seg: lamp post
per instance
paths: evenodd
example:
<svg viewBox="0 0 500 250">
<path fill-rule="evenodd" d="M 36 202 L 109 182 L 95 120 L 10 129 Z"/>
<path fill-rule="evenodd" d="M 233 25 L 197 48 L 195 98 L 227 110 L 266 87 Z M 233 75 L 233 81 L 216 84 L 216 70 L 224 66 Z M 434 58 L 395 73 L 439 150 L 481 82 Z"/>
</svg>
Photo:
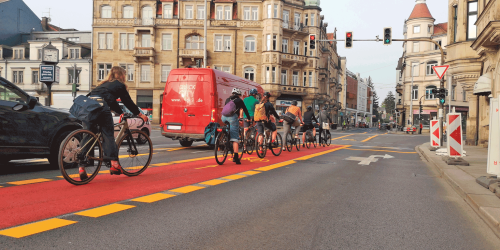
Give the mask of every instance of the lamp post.
<svg viewBox="0 0 500 250">
<path fill-rule="evenodd" d="M 207 66 L 207 23 L 208 7 L 207 9 L 208 3 L 207 5 L 208 1 L 209 0 L 205 0 L 205 5 L 204 22 L 204 52 L 203 67 L 206 68 Z"/>
</svg>

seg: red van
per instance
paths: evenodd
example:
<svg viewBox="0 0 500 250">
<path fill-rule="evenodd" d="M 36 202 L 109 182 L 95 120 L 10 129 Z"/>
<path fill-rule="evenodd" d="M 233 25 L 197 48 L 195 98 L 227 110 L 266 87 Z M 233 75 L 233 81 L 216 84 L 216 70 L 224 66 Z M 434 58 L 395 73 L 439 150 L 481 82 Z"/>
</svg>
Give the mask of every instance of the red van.
<svg viewBox="0 0 500 250">
<path fill-rule="evenodd" d="M 222 125 L 221 118 L 221 113 L 227 98 L 231 96 L 232 89 L 237 88 L 241 89 L 243 94 L 242 98 L 249 96 L 250 89 L 257 89 L 260 94 L 264 94 L 261 85 L 252 81 L 224 72 L 208 68 L 185 68 L 183 69 L 175 69 L 171 71 L 168 77 L 163 95 L 162 111 L 161 118 L 162 135 L 173 140 L 179 140 L 181 145 L 185 147 L 191 146 L 194 141 L 204 141 L 204 135 L 205 127 L 211 122 L 217 122 Z"/>
</svg>

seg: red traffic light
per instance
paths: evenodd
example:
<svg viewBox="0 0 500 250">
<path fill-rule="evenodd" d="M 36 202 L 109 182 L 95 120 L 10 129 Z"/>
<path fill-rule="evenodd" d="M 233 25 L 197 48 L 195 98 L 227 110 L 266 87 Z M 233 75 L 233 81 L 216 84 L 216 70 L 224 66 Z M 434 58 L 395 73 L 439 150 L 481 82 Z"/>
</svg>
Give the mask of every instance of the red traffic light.
<svg viewBox="0 0 500 250">
<path fill-rule="evenodd" d="M 352 35 L 352 33 L 347 33 L 347 37 L 349 37 L 349 39 Z"/>
<path fill-rule="evenodd" d="M 310 38 L 310 40 L 315 40 L 315 36 L 313 35 L 311 35 Z"/>
</svg>

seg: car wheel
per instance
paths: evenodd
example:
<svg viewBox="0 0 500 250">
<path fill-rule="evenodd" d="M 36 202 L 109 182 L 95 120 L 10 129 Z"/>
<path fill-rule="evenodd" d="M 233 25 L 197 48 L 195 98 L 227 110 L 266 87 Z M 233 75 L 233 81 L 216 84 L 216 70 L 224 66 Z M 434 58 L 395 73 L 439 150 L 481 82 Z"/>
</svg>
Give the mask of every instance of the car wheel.
<svg viewBox="0 0 500 250">
<path fill-rule="evenodd" d="M 65 131 L 58 137 L 53 145 L 52 145 L 49 157 L 48 156 L 48 160 L 50 164 L 53 168 L 59 168 L 58 157 L 59 153 L 59 149 L 62 142 L 71 132 L 72 131 Z"/>
<path fill-rule="evenodd" d="M 193 142 L 193 141 L 180 140 L 179 143 L 180 141 L 181 146 L 185 147 L 189 147 L 192 146 Z"/>
</svg>

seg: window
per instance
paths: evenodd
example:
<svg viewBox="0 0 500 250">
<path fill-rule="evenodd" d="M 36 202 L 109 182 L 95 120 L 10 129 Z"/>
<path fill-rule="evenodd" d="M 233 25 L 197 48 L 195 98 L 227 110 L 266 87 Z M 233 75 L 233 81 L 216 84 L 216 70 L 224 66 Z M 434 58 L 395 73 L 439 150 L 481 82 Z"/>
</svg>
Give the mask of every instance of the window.
<svg viewBox="0 0 500 250">
<path fill-rule="evenodd" d="M 478 2 L 476 1 L 474 2 L 468 2 L 468 12 L 467 23 L 468 21 L 467 28 L 467 40 L 475 39 L 477 36 L 477 28 L 475 24 L 477 20 L 478 12 Z"/>
<path fill-rule="evenodd" d="M 315 26 L 315 14 L 311 14 L 311 24 L 309 25 L 314 26 Z"/>
<path fill-rule="evenodd" d="M 434 43 L 435 50 L 439 50 L 439 46 L 438 46 L 435 44 Z M 435 41 L 441 46 L 442 46 L 442 42 L 440 41 Z"/>
<path fill-rule="evenodd" d="M 413 76 L 419 76 L 419 65 L 421 64 L 417 63 L 413 63 L 412 66 Z"/>
<path fill-rule="evenodd" d="M 32 83 L 34 84 L 38 84 L 39 82 L 39 72 L 34 70 L 33 72 L 32 70 Z"/>
<path fill-rule="evenodd" d="M 267 18 L 272 18 L 272 6 L 271 5 L 267 5 L 267 11 L 268 9 L 267 14 Z"/>
<path fill-rule="evenodd" d="M 466 88 L 463 88 L 462 97 L 462 101 L 467 101 L 467 93 L 465 89 Z"/>
<path fill-rule="evenodd" d="M 123 50 L 133 50 L 134 46 L 134 34 L 131 34 L 124 33 L 120 34 L 120 49 Z"/>
<path fill-rule="evenodd" d="M 251 36 L 247 36 L 246 38 L 245 36 L 245 52 L 255 52 L 256 50 L 256 41 L 255 37 Z"/>
<path fill-rule="evenodd" d="M 250 80 L 250 81 L 254 81 L 255 79 L 255 72 L 254 68 L 250 67 L 245 67 L 244 70 L 244 78 Z"/>
<path fill-rule="evenodd" d="M 417 25 L 413 26 L 413 33 L 415 34 L 420 33 L 420 25 Z"/>
<path fill-rule="evenodd" d="M 80 37 L 70 37 L 66 38 L 67 41 L 76 42 L 80 42 Z"/>
<path fill-rule="evenodd" d="M 252 20 L 258 20 L 258 7 L 252 7 Z"/>
<path fill-rule="evenodd" d="M 223 36 L 224 46 L 224 51 L 231 51 L 231 36 Z"/>
<path fill-rule="evenodd" d="M 414 53 L 419 52 L 419 42 L 413 42 L 413 51 Z"/>
<path fill-rule="evenodd" d="M 285 53 L 289 53 L 288 50 L 288 39 L 283 39 L 282 42 L 282 52 Z"/>
<path fill-rule="evenodd" d="M 135 73 L 134 65 L 132 64 L 128 64 L 126 65 L 127 75 L 127 81 L 134 81 L 134 71 Z"/>
<path fill-rule="evenodd" d="M 299 72 L 297 71 L 293 71 L 292 78 L 293 87 L 294 86 L 298 86 L 298 81 L 299 75 L 298 77 Z"/>
<path fill-rule="evenodd" d="M 164 4 L 163 9 L 164 7 L 163 12 L 163 18 L 166 19 L 172 19 L 173 17 L 173 5 L 171 4 Z"/>
<path fill-rule="evenodd" d="M 185 19 L 193 19 L 193 6 L 191 5 L 186 5 L 185 8 Z"/>
<path fill-rule="evenodd" d="M 287 70 L 282 70 L 281 73 L 281 84 L 283 85 L 287 85 Z"/>
<path fill-rule="evenodd" d="M 123 9 L 123 18 L 133 18 L 133 10 L 134 10 L 132 6 L 124 6 Z"/>
<path fill-rule="evenodd" d="M 227 35 L 216 35 L 215 38 L 215 51 L 231 51 L 231 36 Z"/>
<path fill-rule="evenodd" d="M 273 35 L 273 51 L 277 51 L 277 41 L 278 43 L 277 39 L 277 35 Z"/>
<path fill-rule="evenodd" d="M 204 38 L 200 36 L 196 35 L 194 35 L 186 38 L 186 49 L 204 49 Z"/>
<path fill-rule="evenodd" d="M 98 64 L 98 80 L 103 80 L 108 74 L 112 67 L 112 64 Z"/>
<path fill-rule="evenodd" d="M 225 20 L 232 20 L 232 13 L 231 8 L 233 7 L 229 6 L 224 6 L 224 12 Z"/>
<path fill-rule="evenodd" d="M 417 100 L 418 98 L 418 86 L 413 86 L 412 96 L 412 100 Z"/>
<path fill-rule="evenodd" d="M 294 41 L 293 50 L 293 54 L 298 55 L 299 53 L 299 41 Z"/>
<path fill-rule="evenodd" d="M 70 55 L 69 59 L 76 59 L 80 58 L 80 49 L 70 49 Z"/>
<path fill-rule="evenodd" d="M 101 8 L 101 18 L 111 18 L 112 7 L 108 5 L 103 5 Z"/>
<path fill-rule="evenodd" d="M 162 34 L 162 50 L 172 50 L 172 34 Z"/>
<path fill-rule="evenodd" d="M 289 12 L 288 10 L 284 10 L 283 13 L 283 28 L 288 28 L 289 26 Z"/>
<path fill-rule="evenodd" d="M 230 68 L 231 70 L 230 66 L 216 66 L 218 65 L 214 66 L 214 69 L 228 73 L 231 73 Z"/>
<path fill-rule="evenodd" d="M 427 100 L 431 100 L 436 98 L 432 92 L 433 89 L 437 89 L 436 88 L 435 86 L 430 86 L 426 87 L 426 95 L 425 99 Z"/>
<path fill-rule="evenodd" d="M 112 33 L 98 33 L 98 37 L 99 49 L 112 49 L 113 43 L 113 38 Z"/>
<path fill-rule="evenodd" d="M 276 81 L 276 67 L 272 67 L 272 82 L 275 83 Z"/>
<path fill-rule="evenodd" d="M 40 60 L 42 59 L 42 49 L 38 49 L 37 52 L 38 52 L 37 55 L 37 59 Z"/>
<path fill-rule="evenodd" d="M 307 26 L 308 26 L 308 14 L 305 14 L 305 15 L 304 19 L 305 17 L 304 25 Z"/>
<path fill-rule="evenodd" d="M 434 71 L 432 67 L 435 66 L 437 66 L 438 65 L 436 61 L 430 61 L 432 62 L 428 62 L 426 68 L 426 75 L 434 75 Z"/>
<path fill-rule="evenodd" d="M 216 7 L 216 20 L 223 20 L 223 6 L 220 6 L 220 5 Z"/>
<path fill-rule="evenodd" d="M 197 5 L 197 19 L 204 19 L 205 17 L 205 6 L 203 5 Z"/>
<path fill-rule="evenodd" d="M 151 47 L 151 34 L 141 34 L 141 47 Z"/>
<path fill-rule="evenodd" d="M 432 32 L 432 26 L 429 25 L 428 28 L 428 34 L 431 34 Z"/>
<path fill-rule="evenodd" d="M 15 83 L 23 83 L 23 71 L 18 70 L 14 70 L 13 73 L 13 78 L 12 82 Z"/>
<path fill-rule="evenodd" d="M 270 51 L 271 49 L 271 35 L 269 34 L 267 35 L 266 36 L 266 51 Z"/>
<path fill-rule="evenodd" d="M 306 42 L 304 42 L 304 56 L 307 56 L 308 43 Z"/>
<path fill-rule="evenodd" d="M 171 66 L 169 65 L 162 65 L 161 68 L 161 82 L 166 82 L 168 78 L 168 76 L 171 70 Z"/>
<path fill-rule="evenodd" d="M 456 42 L 456 41 L 458 26 L 457 16 L 458 12 L 458 6 L 456 5 L 454 6 L 453 7 L 453 41 Z"/>
<path fill-rule="evenodd" d="M 68 68 L 68 83 L 71 84 L 75 83 L 74 80 L 75 80 L 74 77 L 74 72 L 73 68 Z M 79 79 L 79 75 L 77 73 L 76 82 L 76 83 L 80 83 Z M 81 69 L 77 68 L 76 70 L 81 72 Z"/>
<path fill-rule="evenodd" d="M 313 72 L 311 72 L 313 71 L 309 72 L 309 87 L 313 87 Z"/>
<path fill-rule="evenodd" d="M 141 65 L 141 82 L 149 82 L 150 80 L 150 65 Z"/>
<path fill-rule="evenodd" d="M 297 30 L 300 28 L 300 24 L 301 14 L 299 13 L 295 13 L 294 18 L 294 29 Z"/>
<path fill-rule="evenodd" d="M 0 100 L 5 101 L 7 101 L 17 103 L 22 103 L 26 104 L 28 103 L 28 99 L 23 93 L 16 89 L 4 84 L 5 83 L 0 83 L 0 92 L 4 94 L 0 95 Z"/>
<path fill-rule="evenodd" d="M 451 100 L 455 100 L 456 86 L 457 85 L 452 85 L 451 88 L 452 86 L 451 91 Z"/>
<path fill-rule="evenodd" d="M 242 19 L 247 20 L 251 20 L 251 7 L 244 7 L 244 18 Z"/>
<path fill-rule="evenodd" d="M 307 85 L 307 72 L 303 72 L 303 87 L 306 87 Z"/>
<path fill-rule="evenodd" d="M 276 3 L 274 6 L 274 18 L 278 18 L 278 6 Z"/>
<path fill-rule="evenodd" d="M 24 75 L 24 71 L 19 71 L 18 74 L 19 74 L 18 81 L 20 83 L 24 83 L 24 79 L 23 81 Z"/>
<path fill-rule="evenodd" d="M 265 83 L 269 83 L 270 81 L 270 67 L 266 67 L 265 82 Z"/>
</svg>

